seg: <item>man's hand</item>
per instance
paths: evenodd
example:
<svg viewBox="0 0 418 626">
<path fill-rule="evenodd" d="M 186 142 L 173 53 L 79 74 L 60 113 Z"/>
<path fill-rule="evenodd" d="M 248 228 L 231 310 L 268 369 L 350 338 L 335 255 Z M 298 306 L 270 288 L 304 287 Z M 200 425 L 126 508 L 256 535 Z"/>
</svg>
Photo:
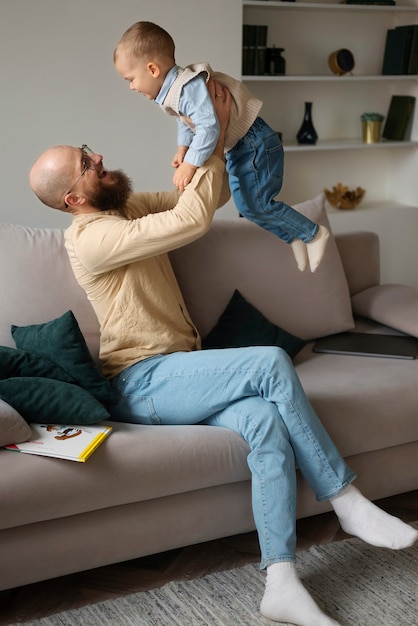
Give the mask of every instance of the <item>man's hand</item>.
<svg viewBox="0 0 418 626">
<path fill-rule="evenodd" d="M 188 150 L 188 146 L 178 146 L 177 152 L 176 153 L 173 158 L 171 165 L 176 168 L 183 163 L 184 159 L 185 156 Z"/>
<path fill-rule="evenodd" d="M 217 145 L 214 151 L 214 154 L 223 159 L 224 151 L 224 145 L 226 132 L 229 122 L 232 98 L 228 89 L 212 79 L 210 79 L 207 85 L 214 107 L 220 126 L 220 134 Z"/>
<path fill-rule="evenodd" d="M 183 192 L 185 188 L 192 179 L 197 167 L 190 164 L 186 162 L 184 162 L 177 167 L 177 168 L 173 178 L 173 182 L 176 188 L 181 192 Z"/>
</svg>

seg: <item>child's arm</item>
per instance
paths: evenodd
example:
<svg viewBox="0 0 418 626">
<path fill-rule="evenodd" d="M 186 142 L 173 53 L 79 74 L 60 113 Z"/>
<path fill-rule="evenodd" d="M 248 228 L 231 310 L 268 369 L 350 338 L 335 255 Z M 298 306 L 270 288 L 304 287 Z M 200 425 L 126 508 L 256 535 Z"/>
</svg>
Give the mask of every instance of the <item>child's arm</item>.
<svg viewBox="0 0 418 626">
<path fill-rule="evenodd" d="M 171 165 L 176 168 L 180 166 L 183 162 L 189 146 L 187 145 L 179 145 L 176 154 L 175 154 L 173 159 Z"/>
<path fill-rule="evenodd" d="M 197 168 L 204 164 L 213 152 L 219 138 L 220 129 L 218 119 L 204 78 L 200 76 L 184 86 L 180 100 L 180 109 L 183 116 L 190 118 L 194 126 L 194 133 L 190 135 L 191 129 L 180 122 L 179 127 L 179 148 L 172 162 L 173 166 L 177 168 L 173 180 L 174 185 L 181 191 L 187 186 Z"/>
</svg>

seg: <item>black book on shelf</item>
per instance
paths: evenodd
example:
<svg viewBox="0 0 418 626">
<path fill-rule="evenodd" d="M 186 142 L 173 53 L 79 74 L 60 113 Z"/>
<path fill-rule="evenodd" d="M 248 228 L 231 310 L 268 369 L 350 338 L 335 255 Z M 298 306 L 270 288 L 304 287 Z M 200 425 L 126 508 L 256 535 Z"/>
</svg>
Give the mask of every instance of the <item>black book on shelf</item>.
<svg viewBox="0 0 418 626">
<path fill-rule="evenodd" d="M 382 71 L 382 75 L 402 75 L 407 73 L 408 61 L 409 61 L 408 38 L 408 33 L 397 28 L 387 30 L 387 32 Z"/>
<path fill-rule="evenodd" d="M 265 75 L 266 52 L 267 40 L 267 35 L 268 27 L 264 25 L 257 25 L 256 28 L 256 43 L 255 66 L 255 75 Z"/>
<path fill-rule="evenodd" d="M 399 75 L 414 74 L 418 73 L 418 25 L 405 25 L 388 30 L 386 40 L 382 71 L 382 75 Z"/>
<path fill-rule="evenodd" d="M 242 69 L 242 75 L 263 75 L 265 72 L 265 58 L 266 52 L 268 27 L 265 25 L 254 25 L 244 24 L 243 29 Z"/>
<path fill-rule="evenodd" d="M 255 61 L 256 39 L 256 27 L 253 25 L 243 24 L 243 38 L 242 61 L 242 75 L 253 75 L 255 68 Z"/>
<path fill-rule="evenodd" d="M 406 25 L 404 26 L 399 26 L 394 29 L 401 33 L 405 41 L 406 49 L 406 53 L 405 74 L 418 74 L 418 25 Z"/>
<path fill-rule="evenodd" d="M 391 100 L 382 135 L 382 137 L 388 140 L 402 141 L 409 140 L 412 123 L 416 98 L 412 96 L 398 95 L 393 95 Z"/>
</svg>

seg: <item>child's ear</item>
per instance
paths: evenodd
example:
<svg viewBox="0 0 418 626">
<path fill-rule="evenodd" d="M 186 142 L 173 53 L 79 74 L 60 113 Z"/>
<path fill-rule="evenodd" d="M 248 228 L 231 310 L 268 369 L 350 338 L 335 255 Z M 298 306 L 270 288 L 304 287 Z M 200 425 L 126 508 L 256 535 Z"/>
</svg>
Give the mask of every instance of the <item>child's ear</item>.
<svg viewBox="0 0 418 626">
<path fill-rule="evenodd" d="M 160 76 L 161 72 L 160 66 L 156 63 L 154 62 L 150 62 L 147 64 L 147 68 L 153 78 L 157 78 Z"/>
</svg>

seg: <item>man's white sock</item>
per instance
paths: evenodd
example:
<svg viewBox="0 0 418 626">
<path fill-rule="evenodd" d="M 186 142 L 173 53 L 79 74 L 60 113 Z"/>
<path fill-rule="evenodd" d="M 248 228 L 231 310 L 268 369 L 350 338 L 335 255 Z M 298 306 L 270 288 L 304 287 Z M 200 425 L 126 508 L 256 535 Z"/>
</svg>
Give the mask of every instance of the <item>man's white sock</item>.
<svg viewBox="0 0 418 626">
<path fill-rule="evenodd" d="M 401 549 L 412 546 L 418 539 L 418 531 L 398 518 L 388 514 L 364 497 L 356 487 L 350 485 L 343 493 L 329 500 L 339 519 L 340 525 L 345 532 L 357 537 L 374 546 L 395 549 Z"/>
<path fill-rule="evenodd" d="M 260 607 L 261 613 L 267 618 L 273 621 L 287 623 L 289 622 L 298 626 L 339 626 L 339 624 L 324 613 L 320 609 L 300 580 L 294 562 L 278 562 L 267 567 L 267 576 L 265 592 Z"/>
</svg>

